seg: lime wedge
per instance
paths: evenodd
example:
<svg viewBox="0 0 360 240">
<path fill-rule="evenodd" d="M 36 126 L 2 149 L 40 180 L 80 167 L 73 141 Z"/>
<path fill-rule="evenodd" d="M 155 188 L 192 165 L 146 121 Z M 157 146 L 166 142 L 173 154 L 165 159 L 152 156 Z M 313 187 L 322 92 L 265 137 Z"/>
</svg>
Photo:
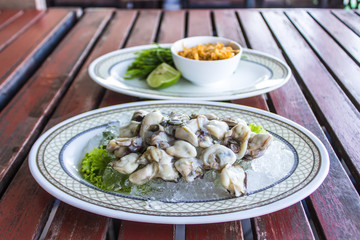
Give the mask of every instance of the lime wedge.
<svg viewBox="0 0 360 240">
<path fill-rule="evenodd" d="M 160 88 L 164 88 L 169 87 L 175 84 L 179 79 L 181 75 L 181 73 L 177 70 L 168 64 L 167 63 L 163 63 L 159 65 L 148 75 L 146 81 L 150 87 L 159 89 Z"/>
</svg>

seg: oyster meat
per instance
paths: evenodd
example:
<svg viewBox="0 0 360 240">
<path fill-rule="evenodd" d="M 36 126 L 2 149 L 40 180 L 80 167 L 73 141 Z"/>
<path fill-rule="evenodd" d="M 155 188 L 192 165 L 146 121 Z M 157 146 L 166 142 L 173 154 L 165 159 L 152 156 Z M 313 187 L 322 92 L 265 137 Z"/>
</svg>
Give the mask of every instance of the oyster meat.
<svg viewBox="0 0 360 240">
<path fill-rule="evenodd" d="M 245 184 L 246 174 L 241 165 L 237 165 L 231 166 L 232 165 L 228 165 L 222 169 L 221 174 L 221 182 L 224 188 L 228 190 L 231 194 L 235 195 L 236 197 L 244 195 L 246 193 Z"/>
<path fill-rule="evenodd" d="M 139 110 L 134 112 L 130 122 L 126 126 L 120 127 L 118 137 L 110 140 L 106 150 L 117 158 L 111 164 L 113 169 L 123 174 L 130 174 L 129 181 L 135 185 L 141 185 L 155 178 L 160 178 L 165 181 L 177 182 L 180 177 L 184 178 L 186 182 L 191 182 L 202 176 L 206 170 L 214 170 L 220 173 L 221 182 L 223 187 L 236 197 L 244 195 L 246 191 L 246 173 L 240 164 L 242 160 L 250 160 L 262 156 L 272 142 L 273 136 L 267 132 L 261 133 L 253 133 L 247 123 L 239 118 L 228 117 L 220 118 L 213 114 L 195 114 L 189 115 L 173 112 L 167 115 L 155 110 L 150 112 Z"/>
</svg>

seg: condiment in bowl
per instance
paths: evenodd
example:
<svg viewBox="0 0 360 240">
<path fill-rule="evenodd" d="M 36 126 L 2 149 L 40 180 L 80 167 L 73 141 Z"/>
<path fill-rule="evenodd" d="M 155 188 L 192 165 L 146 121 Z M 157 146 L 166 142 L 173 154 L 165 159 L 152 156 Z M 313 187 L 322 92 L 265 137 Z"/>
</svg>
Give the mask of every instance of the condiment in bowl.
<svg viewBox="0 0 360 240">
<path fill-rule="evenodd" d="M 242 47 L 237 43 L 229 39 L 220 37 L 206 36 L 199 36 L 195 37 L 190 37 L 179 40 L 171 46 L 171 50 L 175 66 L 181 73 L 183 77 L 197 85 L 204 86 L 212 85 L 223 81 L 230 77 L 237 68 L 242 55 Z"/>
</svg>

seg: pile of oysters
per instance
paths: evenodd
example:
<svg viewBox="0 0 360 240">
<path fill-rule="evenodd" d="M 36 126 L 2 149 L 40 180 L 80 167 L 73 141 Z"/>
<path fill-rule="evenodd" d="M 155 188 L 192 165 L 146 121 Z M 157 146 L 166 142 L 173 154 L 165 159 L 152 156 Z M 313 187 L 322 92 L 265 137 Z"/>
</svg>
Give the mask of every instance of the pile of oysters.
<svg viewBox="0 0 360 240">
<path fill-rule="evenodd" d="M 129 174 L 129 180 L 132 184 L 141 185 L 155 178 L 160 178 L 166 181 L 172 181 L 177 182 L 181 176 L 188 182 L 192 182 L 195 178 L 203 176 L 205 170 L 215 170 L 220 172 L 222 186 L 235 196 L 243 196 L 246 192 L 246 174 L 241 165 L 237 163 L 240 159 L 248 161 L 262 156 L 271 143 L 273 138 L 269 133 L 254 133 L 243 119 L 230 117 L 220 118 L 213 114 L 197 114 L 189 115 L 173 112 L 168 115 L 163 115 L 158 109 L 150 112 L 140 110 L 134 112 L 129 124 L 120 128 L 118 137 L 109 141 L 107 148 L 108 152 L 115 155 L 117 159 L 112 162 L 113 169 L 123 174 Z"/>
</svg>

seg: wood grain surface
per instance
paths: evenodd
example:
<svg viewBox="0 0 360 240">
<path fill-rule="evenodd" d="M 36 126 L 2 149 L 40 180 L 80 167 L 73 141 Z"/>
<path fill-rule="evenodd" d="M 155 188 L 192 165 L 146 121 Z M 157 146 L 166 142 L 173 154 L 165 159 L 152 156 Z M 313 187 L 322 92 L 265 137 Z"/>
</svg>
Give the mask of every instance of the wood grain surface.
<svg viewBox="0 0 360 240">
<path fill-rule="evenodd" d="M 309 13 L 323 28 L 327 33 L 331 35 L 342 48 L 359 64 L 360 64 L 360 40 L 358 36 L 342 22 L 332 14 L 329 12 L 325 12 L 314 10 L 309 11 Z"/>
<path fill-rule="evenodd" d="M 359 36 L 360 36 L 360 27 L 359 16 L 360 18 L 359 12 L 356 13 L 352 11 L 343 11 L 338 9 L 330 11 L 334 14 L 334 15 L 347 25 L 347 26 Z"/>
<path fill-rule="evenodd" d="M 313 49 L 328 70 L 334 77 L 341 88 L 345 92 L 356 107 L 360 110 L 360 82 L 358 81 L 360 74 L 360 69 L 350 56 L 338 45 L 336 41 L 329 37 L 327 32 L 322 29 L 319 25 L 307 12 L 299 10 L 300 11 L 287 11 L 287 15 L 295 26 L 299 31 L 307 42 Z M 356 44 L 356 42 L 349 42 L 349 46 Z"/>
<path fill-rule="evenodd" d="M 75 22 L 75 15 L 73 11 L 61 10 L 50 10 L 19 37 L 13 41 L 0 53 L 0 62 L 2 63 L 0 66 L 0 111 L 29 78 L 33 73 L 42 63 L 54 47 L 69 30 Z M 29 39 L 33 39 L 30 42 Z"/>
<path fill-rule="evenodd" d="M 0 51 L 3 49 L 15 39 L 20 36 L 23 32 L 34 24 L 38 19 L 42 17 L 45 13 L 44 11 L 31 10 L 27 10 L 20 16 L 16 19 L 0 30 Z"/>
<path fill-rule="evenodd" d="M 335 224 L 345 218 L 352 218 L 353 223 L 358 222 L 356 215 L 351 214 L 352 209 L 359 209 L 360 204 L 359 197 L 326 138 L 321 127 L 317 123 L 315 119 L 304 99 L 295 100 L 294 103 L 302 103 L 292 105 L 296 107 L 293 112 L 283 114 L 284 106 L 283 101 L 283 97 L 276 108 L 280 114 L 293 120 L 303 125 L 319 137 L 325 145 L 329 153 L 331 163 L 329 175 L 322 186 L 310 197 L 311 203 L 315 210 L 314 214 L 318 217 L 318 223 L 322 226 L 318 227 L 319 234 L 323 234 L 328 238 L 335 239 L 341 236 L 355 236 L 359 234 L 357 224 L 351 224 L 345 226 L 342 224 Z M 320 73 L 324 72 L 324 76 L 329 77 L 325 72 L 324 68 L 319 64 L 318 60 L 310 50 L 304 49 L 304 43 L 301 42 L 301 38 L 298 37 L 297 41 L 289 46 L 289 40 L 291 35 L 297 33 L 283 13 L 265 12 L 263 14 L 272 31 L 280 42 L 291 62 L 295 64 L 294 60 L 292 56 L 296 55 L 296 63 L 302 67 L 301 71 L 307 69 L 306 73 L 317 75 L 312 77 L 306 76 L 310 80 L 321 80 Z M 300 90 L 290 86 L 288 89 L 281 88 L 269 94 L 274 98 L 280 95 L 279 92 L 293 96 L 301 96 Z M 320 82 L 311 86 L 315 94 L 317 94 L 322 91 Z M 326 106 L 324 99 L 334 97 L 324 92 L 322 97 L 317 98 Z M 348 193 L 346 201 L 342 194 L 344 191 Z M 309 55 L 304 56 L 298 56 L 305 52 Z M 342 118 L 334 111 L 332 112 L 336 116 Z M 307 59 L 307 63 L 299 59 Z M 280 54 L 272 52 L 275 56 Z M 326 86 L 332 80 L 328 80 Z M 329 107 L 332 105 L 328 101 Z M 281 29 L 279 27 L 287 26 Z M 310 59 L 314 61 L 310 63 Z"/>
<path fill-rule="evenodd" d="M 98 11 L 86 13 L 83 18 L 72 30 L 34 76 L 1 113 L 0 118 L 0 125 L 3 132 L 3 137 L 1 141 L 6 141 L 1 146 L 1 169 L 0 182 L 1 190 L 6 190 L 1 200 L 0 209 L 2 216 L 0 220 L 0 233 L 11 239 L 29 239 L 39 237 L 53 203 L 53 200 L 31 177 L 26 160 L 22 165 L 21 169 L 7 188 L 7 186 L 34 141 L 39 135 L 47 120 L 69 85 L 82 62 L 83 62 L 99 36 L 105 27 L 111 16 L 112 11 Z M 17 109 L 16 113 L 10 109 Z"/>
<path fill-rule="evenodd" d="M 158 10 L 141 10 L 138 17 L 135 25 L 133 29 L 132 30 L 131 34 L 126 46 L 129 47 L 141 45 L 144 45 L 144 41 L 148 44 L 152 44 L 155 39 L 157 31 L 157 27 L 159 23 L 160 19 L 160 14 L 162 13 Z"/>
<path fill-rule="evenodd" d="M 159 43 L 172 43 L 183 38 L 185 35 L 185 25 L 186 13 L 183 9 L 178 11 L 165 12 L 164 11 L 163 16 L 161 23 L 161 28 L 159 29 L 159 33 L 157 41 Z"/>
<path fill-rule="evenodd" d="M 9 10 L 3 11 L 0 15 L 0 30 L 2 29 L 13 21 L 25 12 L 22 10 L 14 9 L 16 10 Z"/>
</svg>

